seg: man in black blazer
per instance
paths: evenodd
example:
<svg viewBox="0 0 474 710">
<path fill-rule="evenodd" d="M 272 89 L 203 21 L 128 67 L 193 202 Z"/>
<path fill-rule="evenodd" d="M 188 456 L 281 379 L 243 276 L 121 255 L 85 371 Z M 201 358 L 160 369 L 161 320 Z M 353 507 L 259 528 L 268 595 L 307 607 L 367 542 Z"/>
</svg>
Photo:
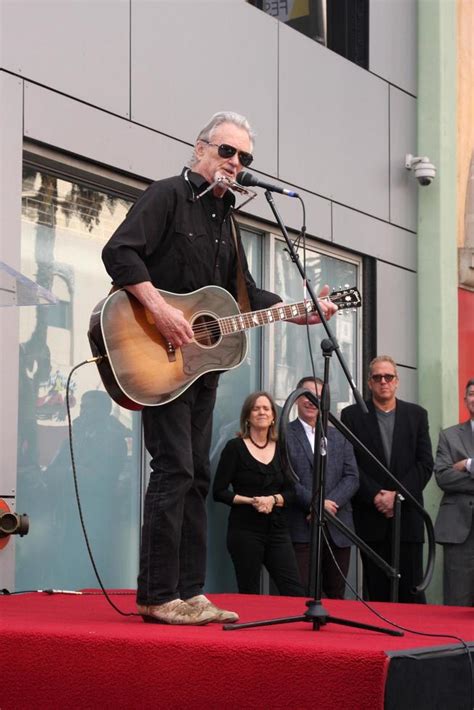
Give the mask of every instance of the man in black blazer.
<svg viewBox="0 0 474 710">
<path fill-rule="evenodd" d="M 467 382 L 464 400 L 469 413 L 469 420 L 441 431 L 435 461 L 435 474 L 438 485 L 444 491 L 435 526 L 435 537 L 437 542 L 443 545 L 444 555 L 443 585 L 444 589 L 444 603 L 449 605 L 464 606 L 474 606 L 474 526 L 473 521 L 474 497 L 474 378 Z"/>
<path fill-rule="evenodd" d="M 318 411 L 317 407 L 304 395 L 297 400 L 298 418 L 290 423 L 287 430 L 287 440 L 288 452 L 292 465 L 300 480 L 296 484 L 296 502 L 287 509 L 291 536 L 300 572 L 301 580 L 309 595 L 313 590 L 309 589 L 310 537 L 310 510 L 312 501 L 314 446 L 314 435 Z M 329 426 L 327 433 L 327 461 L 325 481 L 325 498 L 324 507 L 339 518 L 346 525 L 354 531 L 352 514 L 351 499 L 358 487 L 358 470 L 352 446 L 334 427 Z M 345 587 L 345 579 L 348 573 L 352 542 L 333 525 L 329 523 L 326 533 L 331 550 L 323 543 L 321 563 L 323 593 L 329 598 L 344 599 Z M 304 387 L 320 396 L 323 382 L 317 378 L 305 377 L 298 382 L 298 387 Z M 335 559 L 341 571 L 337 569 Z"/>
<path fill-rule="evenodd" d="M 367 403 L 369 414 L 364 414 L 358 405 L 349 406 L 342 411 L 341 420 L 370 451 L 377 457 L 418 501 L 423 505 L 423 491 L 432 473 L 433 462 L 427 412 L 420 406 L 397 399 L 398 375 L 396 364 L 390 356 L 382 355 L 370 362 L 368 384 L 372 397 Z M 391 563 L 392 521 L 396 494 L 396 486 L 389 477 L 379 471 L 368 455 L 356 450 L 360 479 L 359 490 L 353 501 L 355 529 L 358 535 L 387 562 Z M 423 571 L 422 560 L 424 536 L 423 519 L 407 499 L 401 503 L 401 529 L 399 602 L 426 603 L 424 593 L 415 594 L 413 588 L 422 581 Z M 369 599 L 373 601 L 390 601 L 390 579 L 363 553 L 364 587 Z"/>
</svg>

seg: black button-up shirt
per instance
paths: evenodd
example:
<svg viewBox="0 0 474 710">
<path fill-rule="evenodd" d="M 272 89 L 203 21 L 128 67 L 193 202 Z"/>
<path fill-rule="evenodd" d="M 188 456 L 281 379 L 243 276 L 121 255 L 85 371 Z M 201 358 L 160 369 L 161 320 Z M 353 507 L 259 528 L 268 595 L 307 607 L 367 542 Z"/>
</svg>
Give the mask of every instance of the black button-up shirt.
<svg viewBox="0 0 474 710">
<path fill-rule="evenodd" d="M 154 182 L 139 198 L 104 248 L 102 256 L 107 270 L 115 286 L 122 287 L 150 280 L 155 287 L 177 293 L 188 293 L 208 285 L 217 285 L 227 289 L 237 300 L 237 260 L 230 219 L 235 199 L 229 189 L 222 198 L 215 198 L 211 190 L 200 199 L 194 199 L 209 186 L 201 175 L 185 169 L 181 175 Z M 253 309 L 269 307 L 281 300 L 277 295 L 257 288 L 248 268 L 239 233 L 238 240 L 242 266 L 248 290 L 250 302 Z"/>
</svg>

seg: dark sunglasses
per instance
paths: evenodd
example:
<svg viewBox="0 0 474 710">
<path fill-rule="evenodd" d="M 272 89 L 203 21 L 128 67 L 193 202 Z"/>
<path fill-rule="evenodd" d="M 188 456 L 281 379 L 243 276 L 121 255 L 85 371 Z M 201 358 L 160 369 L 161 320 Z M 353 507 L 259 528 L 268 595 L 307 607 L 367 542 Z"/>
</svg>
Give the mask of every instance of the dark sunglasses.
<svg viewBox="0 0 474 710">
<path fill-rule="evenodd" d="M 243 151 L 238 151 L 237 148 L 227 144 L 216 144 L 204 139 L 199 139 L 203 142 L 213 147 L 217 147 L 219 156 L 223 158 L 228 159 L 232 157 L 237 153 L 238 153 L 239 160 L 242 166 L 249 167 L 253 161 L 253 154 Z"/>
<path fill-rule="evenodd" d="M 392 382 L 395 378 L 396 379 L 397 375 L 391 374 L 374 374 L 376 375 L 371 375 L 371 378 L 374 382 L 379 383 L 383 380 L 384 380 L 388 383 Z"/>
</svg>

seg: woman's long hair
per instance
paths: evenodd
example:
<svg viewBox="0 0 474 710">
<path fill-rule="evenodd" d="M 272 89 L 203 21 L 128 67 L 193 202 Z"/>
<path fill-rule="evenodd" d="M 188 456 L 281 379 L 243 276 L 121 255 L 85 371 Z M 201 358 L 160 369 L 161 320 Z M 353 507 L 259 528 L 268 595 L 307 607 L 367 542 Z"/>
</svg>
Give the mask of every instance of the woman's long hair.
<svg viewBox="0 0 474 710">
<path fill-rule="evenodd" d="M 263 397 L 267 398 L 271 406 L 273 417 L 273 421 L 269 429 L 269 433 L 268 437 L 270 441 L 276 441 L 278 437 L 277 430 L 277 414 L 275 402 L 270 394 L 265 391 L 258 391 L 248 395 L 243 404 L 240 417 L 240 430 L 237 435 L 241 438 L 246 438 L 249 434 L 249 416 L 258 398 Z"/>
</svg>

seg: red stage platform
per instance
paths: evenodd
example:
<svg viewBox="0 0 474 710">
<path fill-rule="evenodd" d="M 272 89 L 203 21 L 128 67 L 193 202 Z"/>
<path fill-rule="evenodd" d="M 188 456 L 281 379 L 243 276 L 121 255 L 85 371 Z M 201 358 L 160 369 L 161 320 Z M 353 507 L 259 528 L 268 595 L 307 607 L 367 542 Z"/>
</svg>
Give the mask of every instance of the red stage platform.
<svg viewBox="0 0 474 710">
<path fill-rule="evenodd" d="M 456 641 L 435 634 L 457 635 L 467 642 L 474 642 L 474 610 L 465 608 L 374 603 L 375 609 L 396 623 L 434 636 L 419 636 L 407 631 L 402 639 L 331 623 L 314 632 L 310 623 L 303 622 L 227 632 L 214 623 L 203 627 L 184 627 L 144 624 L 138 616 L 120 617 L 99 593 L 78 595 L 47 595 L 42 593 L 0 596 L 0 629 L 2 648 L 0 710 L 86 709 L 185 708 L 212 710 L 282 709 L 353 710 L 432 708 L 462 710 L 471 706 L 471 671 L 467 651 Z M 306 610 L 305 599 L 238 595 L 209 595 L 216 604 L 239 612 L 242 622 L 300 615 Z M 325 609 L 333 616 L 379 626 L 385 625 L 359 602 L 324 600 Z M 112 596 L 114 603 L 127 613 L 135 610 L 133 593 Z"/>
</svg>

